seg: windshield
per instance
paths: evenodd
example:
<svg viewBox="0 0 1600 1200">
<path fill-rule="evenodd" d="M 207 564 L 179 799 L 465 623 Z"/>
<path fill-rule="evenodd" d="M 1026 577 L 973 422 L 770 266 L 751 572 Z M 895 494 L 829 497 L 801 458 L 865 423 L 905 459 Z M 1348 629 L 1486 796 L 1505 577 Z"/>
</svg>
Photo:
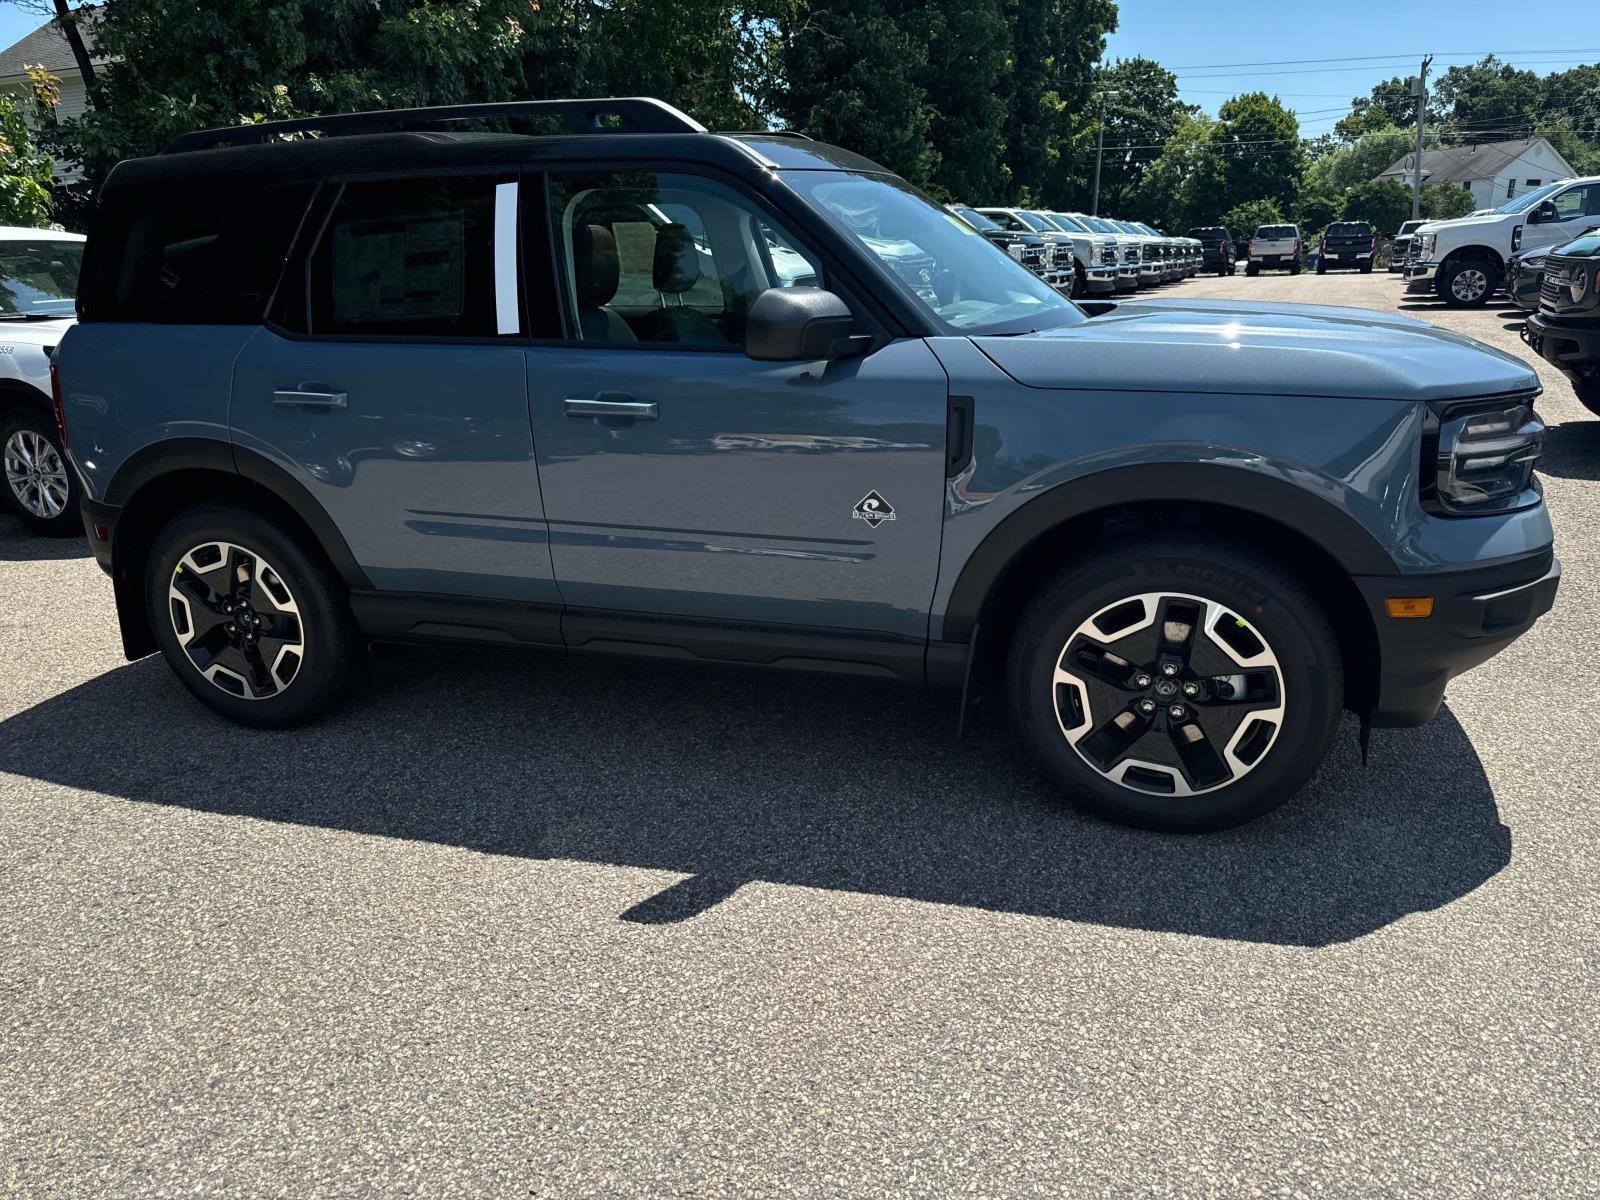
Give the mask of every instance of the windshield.
<svg viewBox="0 0 1600 1200">
<path fill-rule="evenodd" d="M 1421 226 L 1424 222 L 1420 220 L 1405 221 L 1398 231 L 1399 235 L 1406 235 L 1411 233 Z"/>
<path fill-rule="evenodd" d="M 1119 232 L 1110 222 L 1104 219 L 1079 213 L 1067 214 L 1093 231 L 1103 233 L 1115 233 Z"/>
<path fill-rule="evenodd" d="M 1523 212 L 1564 186 L 1564 182 L 1549 184 L 1515 198 L 1499 208 L 1489 211 L 1500 214 L 1514 214 Z"/>
<path fill-rule="evenodd" d="M 1017 217 L 1031 229 L 1037 232 L 1059 232 L 1048 222 L 1033 212 L 1017 210 Z"/>
<path fill-rule="evenodd" d="M 83 250 L 83 242 L 40 238 L 0 242 L 0 316 L 72 316 Z"/>
<path fill-rule="evenodd" d="M 1135 223 L 1135 229 L 1148 235 L 1155 236 L 1165 236 L 1155 229 L 1143 223 Z"/>
<path fill-rule="evenodd" d="M 970 207 L 957 205 L 952 210 L 979 230 L 999 230 L 1003 227 L 985 215 Z"/>
<path fill-rule="evenodd" d="M 794 171 L 784 176 L 795 192 L 831 224 L 871 252 L 897 286 L 922 309 L 951 330 L 974 335 L 1017 334 L 1085 321 L 1081 310 L 975 230 L 894 177 L 839 171 Z"/>
<path fill-rule="evenodd" d="M 1042 214 L 1064 232 L 1090 232 L 1089 228 L 1085 225 L 1066 214 L 1055 212 Z"/>
</svg>

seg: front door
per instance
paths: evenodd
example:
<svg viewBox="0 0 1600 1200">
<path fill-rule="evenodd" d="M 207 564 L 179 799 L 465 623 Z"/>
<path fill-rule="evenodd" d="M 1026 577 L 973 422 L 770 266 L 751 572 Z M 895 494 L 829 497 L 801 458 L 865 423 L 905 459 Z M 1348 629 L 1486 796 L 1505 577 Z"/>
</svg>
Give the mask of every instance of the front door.
<svg viewBox="0 0 1600 1200">
<path fill-rule="evenodd" d="M 742 353 L 744 312 L 767 286 L 828 286 L 830 276 L 819 256 L 748 195 L 706 177 L 631 171 L 550 176 L 549 199 L 557 283 L 568 339 L 528 349 L 530 397 L 555 575 L 570 618 L 587 612 L 873 635 L 919 644 L 925 636 L 940 547 L 947 387 L 944 371 L 923 341 L 909 339 L 884 343 L 874 353 L 827 363 L 757 363 Z"/>
<path fill-rule="evenodd" d="M 1550 197 L 1549 202 L 1555 210 L 1552 218 L 1544 221 L 1534 219 L 1543 205 L 1536 205 L 1524 226 L 1522 244 L 1524 248 L 1561 246 L 1600 224 L 1600 183 L 1585 183 L 1570 187 Z"/>
</svg>

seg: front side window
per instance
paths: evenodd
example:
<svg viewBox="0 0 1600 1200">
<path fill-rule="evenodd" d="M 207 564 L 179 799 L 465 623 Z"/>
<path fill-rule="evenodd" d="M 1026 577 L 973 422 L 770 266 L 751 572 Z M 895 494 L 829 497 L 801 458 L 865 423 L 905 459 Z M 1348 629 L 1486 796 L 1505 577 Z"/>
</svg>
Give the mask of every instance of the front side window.
<svg viewBox="0 0 1600 1200">
<path fill-rule="evenodd" d="M 550 211 L 555 226 L 567 317 L 577 340 L 615 345 L 672 344 L 708 349 L 730 349 L 743 345 L 745 317 L 752 302 L 769 287 L 824 287 L 821 264 L 774 220 L 733 189 L 698 177 L 638 171 L 560 176 L 551 178 Z"/>
<path fill-rule="evenodd" d="M 868 251 L 884 268 L 897 288 L 948 330 L 969 334 L 1012 334 L 1085 321 L 1082 311 L 985 237 L 895 177 L 855 172 L 806 170 L 786 173 L 784 180 L 821 216 Z"/>
<path fill-rule="evenodd" d="M 1590 184 L 1571 188 L 1554 197 L 1553 202 L 1557 211 L 1556 221 L 1574 220 L 1585 216 L 1600 215 L 1600 184 Z"/>
<path fill-rule="evenodd" d="M 0 319 L 50 318 L 72 315 L 83 253 L 82 241 L 56 240 L 42 237 L 0 242 Z"/>
<path fill-rule="evenodd" d="M 1548 197 L 1559 188 L 1560 184 L 1551 184 L 1530 192 L 1523 193 L 1514 200 L 1503 205 L 1497 210 L 1490 210 L 1503 214 L 1514 214 L 1524 212 Z"/>
<path fill-rule="evenodd" d="M 498 179 L 484 176 L 445 176 L 345 183 L 309 262 L 307 288 L 310 333 L 324 335 L 476 338 L 497 336 L 504 324 L 497 315 L 495 244 Z M 515 224 L 506 233 L 514 265 Z"/>
</svg>

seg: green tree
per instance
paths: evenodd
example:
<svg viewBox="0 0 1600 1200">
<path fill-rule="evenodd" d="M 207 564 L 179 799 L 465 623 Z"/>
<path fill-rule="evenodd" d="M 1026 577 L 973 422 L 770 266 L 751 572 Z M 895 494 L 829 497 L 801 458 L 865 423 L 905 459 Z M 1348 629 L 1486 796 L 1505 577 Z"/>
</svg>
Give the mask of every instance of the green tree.
<svg viewBox="0 0 1600 1200">
<path fill-rule="evenodd" d="M 1395 77 L 1374 86 L 1367 96 L 1352 99 L 1350 114 L 1335 124 L 1334 129 L 1337 138 L 1346 142 L 1354 142 L 1367 133 L 1394 127 L 1414 127 L 1416 116 L 1416 103 L 1404 78 Z"/>
<path fill-rule="evenodd" d="M 1102 176 L 1101 203 L 1103 211 L 1124 212 L 1139 191 L 1145 175 L 1181 121 L 1199 111 L 1178 98 L 1177 76 L 1151 60 L 1138 57 L 1120 61 L 1097 72 L 1096 91 L 1115 95 L 1106 101 L 1105 141 L 1106 149 Z"/>
<path fill-rule="evenodd" d="M 0 93 L 0 224 L 38 228 L 49 225 L 52 218 L 52 161 L 49 155 L 35 145 L 23 104 L 11 95 Z"/>
<path fill-rule="evenodd" d="M 1229 197 L 1237 204 L 1256 199 L 1270 199 L 1282 210 L 1292 207 L 1305 169 L 1305 153 L 1301 150 L 1297 118 L 1275 98 L 1256 91 L 1231 98 L 1219 107 L 1219 124 L 1211 143 L 1223 157 Z"/>
<path fill-rule="evenodd" d="M 1159 226 L 1171 230 L 1217 223 L 1229 194 L 1224 163 L 1212 144 L 1218 124 L 1212 118 L 1199 114 L 1182 118 L 1160 153 L 1145 170 L 1133 202 L 1136 211 Z"/>
<path fill-rule="evenodd" d="M 1010 194 L 1010 174 L 1004 162 L 1006 106 L 999 93 L 1009 65 L 1010 35 L 1001 0 L 968 0 L 960 5 L 929 4 L 908 16 L 928 50 L 927 68 L 921 81 L 931 113 L 930 137 L 940 156 L 931 178 L 931 190 L 941 198 L 981 203 Z"/>
<path fill-rule="evenodd" d="M 1354 187 L 1345 195 L 1340 215 L 1342 219 L 1366 221 L 1381 233 L 1391 233 L 1411 216 L 1411 191 L 1392 180 L 1369 180 Z"/>
<path fill-rule="evenodd" d="M 1325 191 L 1309 188 L 1301 192 L 1292 211 L 1296 223 L 1307 233 L 1324 229 L 1328 224 L 1339 217 L 1343 208 L 1342 201 Z"/>
<path fill-rule="evenodd" d="M 1467 215 L 1478 206 L 1472 194 L 1466 187 L 1452 183 L 1423 186 L 1420 196 L 1420 211 L 1423 218 L 1434 220 L 1451 219 Z"/>
<path fill-rule="evenodd" d="M 1536 123 L 1540 102 L 1540 80 L 1535 72 L 1513 67 L 1491 54 L 1474 64 L 1451 66 L 1444 71 L 1433 86 L 1430 104 L 1432 115 L 1450 131 L 1466 131 L 1477 140 L 1490 141 L 1523 136 Z"/>
<path fill-rule="evenodd" d="M 1334 195 L 1342 195 L 1349 190 L 1375 177 L 1414 152 L 1414 130 L 1387 128 L 1365 134 L 1353 145 L 1336 150 L 1312 162 L 1306 171 L 1305 186 Z M 1437 138 L 1427 137 L 1424 143 L 1426 149 L 1437 145 Z"/>
<path fill-rule="evenodd" d="M 844 145 L 877 161 L 917 184 L 929 182 L 939 164 L 939 155 L 929 141 L 935 115 L 924 85 L 929 66 L 928 43 L 910 23 L 898 20 L 900 6 L 891 0 L 815 0 L 790 39 L 783 58 L 789 81 L 784 108 L 798 127 L 823 140 Z"/>
<path fill-rule="evenodd" d="M 1012 69 L 1004 81 L 1006 159 L 1015 196 L 1059 207 L 1087 206 L 1093 167 L 1094 123 L 1093 85 L 1095 68 L 1104 51 L 1105 35 L 1116 28 L 1117 10 L 1113 0 L 1003 0 L 1010 32 Z"/>
<path fill-rule="evenodd" d="M 1221 223 L 1238 237 L 1248 238 L 1262 225 L 1284 223 L 1284 217 L 1281 208 L 1271 199 L 1258 199 L 1236 205 L 1223 215 Z"/>
</svg>

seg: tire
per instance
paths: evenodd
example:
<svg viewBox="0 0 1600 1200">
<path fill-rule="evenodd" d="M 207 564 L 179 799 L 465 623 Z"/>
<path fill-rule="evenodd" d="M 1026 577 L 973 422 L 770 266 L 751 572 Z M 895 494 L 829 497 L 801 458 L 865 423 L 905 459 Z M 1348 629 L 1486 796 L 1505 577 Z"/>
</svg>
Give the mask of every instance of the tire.
<svg viewBox="0 0 1600 1200">
<path fill-rule="evenodd" d="M 1300 264 L 1297 263 L 1289 267 L 1289 274 L 1292 276 L 1296 276 L 1300 274 L 1302 269 Z"/>
<path fill-rule="evenodd" d="M 1255 277 L 1259 275 L 1260 271 L 1260 267 L 1256 263 L 1251 263 L 1247 265 L 1246 271 L 1247 277 Z"/>
<path fill-rule="evenodd" d="M 1270 559 L 1224 541 L 1141 539 L 1072 563 L 1040 588 L 1020 619 L 1009 653 L 1008 680 L 1016 722 L 1046 771 L 1080 806 L 1118 823 L 1177 832 L 1198 832 L 1240 825 L 1281 805 L 1306 783 L 1324 759 L 1335 734 L 1343 703 L 1343 675 L 1336 636 L 1316 598 L 1301 580 Z M 1187 622 L 1188 639 L 1161 664 L 1159 632 Z M 1118 666 L 1095 653 L 1097 645 L 1127 659 Z M 1242 705 L 1226 703 L 1242 685 L 1248 698 Z M 1095 715 L 1121 704 L 1117 721 Z M 1166 664 L 1177 667 L 1176 679 L 1162 675 Z"/>
<path fill-rule="evenodd" d="M 1568 376 L 1578 401 L 1592 413 L 1600 416 L 1600 377 L 1580 379 Z"/>
<path fill-rule="evenodd" d="M 1225 265 L 1218 268 L 1218 276 L 1221 278 L 1227 278 L 1235 273 L 1231 265 Z"/>
<path fill-rule="evenodd" d="M 1360 269 L 1360 273 L 1365 274 L 1371 274 L 1373 269 L 1370 261 L 1361 264 Z"/>
<path fill-rule="evenodd" d="M 1327 272 L 1327 268 L 1323 263 L 1319 262 L 1315 269 L 1317 275 L 1325 275 Z"/>
<path fill-rule="evenodd" d="M 82 497 L 81 485 L 69 462 L 53 419 L 41 412 L 28 408 L 15 410 L 0 418 L 0 458 L 6 485 L 0 490 L 8 507 L 32 532 L 51 537 L 85 536 L 79 507 Z"/>
<path fill-rule="evenodd" d="M 1069 298 L 1078 299 L 1087 296 L 1088 288 L 1086 275 L 1081 264 L 1074 264 L 1073 282 Z"/>
<path fill-rule="evenodd" d="M 1492 295 L 1498 285 L 1498 272 L 1491 263 L 1475 259 L 1454 262 L 1439 273 L 1436 289 L 1441 300 L 1451 308 L 1471 308 L 1482 307 Z"/>
<path fill-rule="evenodd" d="M 181 513 L 158 534 L 148 559 L 147 606 L 156 643 L 179 678 L 201 702 L 236 723 L 263 728 L 287 728 L 310 721 L 337 703 L 349 688 L 363 644 L 342 583 L 314 546 L 273 518 L 233 506 L 205 505 Z"/>
</svg>

